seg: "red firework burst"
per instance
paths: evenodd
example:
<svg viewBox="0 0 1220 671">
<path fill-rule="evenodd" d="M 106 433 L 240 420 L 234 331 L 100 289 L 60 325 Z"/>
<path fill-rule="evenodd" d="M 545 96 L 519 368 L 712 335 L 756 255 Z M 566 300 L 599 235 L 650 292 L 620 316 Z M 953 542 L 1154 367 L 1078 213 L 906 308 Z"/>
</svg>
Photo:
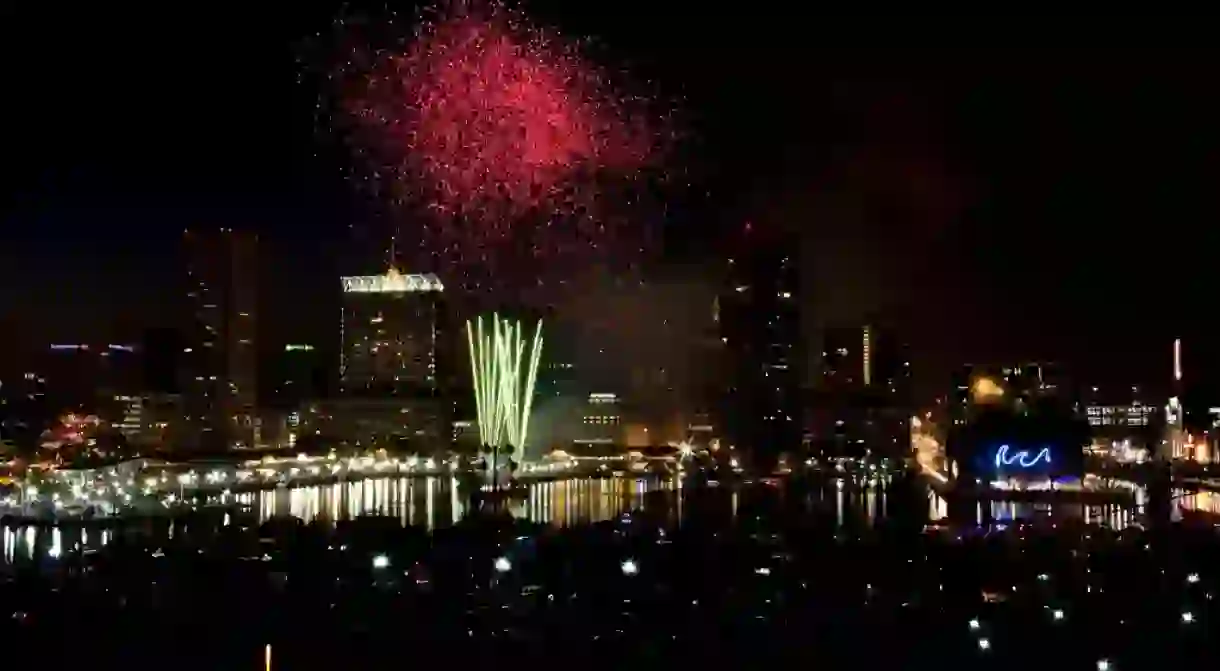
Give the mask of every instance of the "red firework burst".
<svg viewBox="0 0 1220 671">
<path fill-rule="evenodd" d="M 502 236 L 524 221 L 584 218 L 599 211 L 599 196 L 607 182 L 633 178 L 657 156 L 662 135 L 648 113 L 646 100 L 616 94 L 601 71 L 583 58 L 575 44 L 531 25 L 523 16 L 495 3 L 445 9 L 422 21 L 406 49 L 378 51 L 365 61 L 355 86 L 346 91 L 343 108 L 351 120 L 357 151 L 372 162 L 374 181 L 387 182 L 397 199 L 425 206 L 436 218 L 468 225 L 462 235 L 486 244 L 488 235 Z"/>
</svg>

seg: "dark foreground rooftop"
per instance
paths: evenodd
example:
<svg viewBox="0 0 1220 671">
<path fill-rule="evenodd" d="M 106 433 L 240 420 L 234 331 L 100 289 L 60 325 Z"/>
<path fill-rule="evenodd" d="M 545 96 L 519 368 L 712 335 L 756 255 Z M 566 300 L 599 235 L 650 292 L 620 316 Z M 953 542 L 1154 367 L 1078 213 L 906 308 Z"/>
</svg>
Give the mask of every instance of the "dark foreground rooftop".
<svg viewBox="0 0 1220 671">
<path fill-rule="evenodd" d="M 274 669 L 383 668 L 429 665 L 530 667 L 545 663 L 582 668 L 779 668 L 959 668 L 1168 669 L 1180 663 L 1217 669 L 1220 623 L 1215 597 L 1220 590 L 1220 539 L 1212 529 L 1168 524 L 1164 529 L 1112 531 L 1075 522 L 993 527 L 928 527 L 923 493 L 910 489 L 910 512 L 867 527 L 838 523 L 785 487 L 759 486 L 736 491 L 734 516 L 725 490 L 690 494 L 684 523 L 675 529 L 642 512 L 592 526 L 557 531 L 484 516 L 431 534 L 376 517 L 333 526 L 293 524 L 218 527 L 189 520 L 171 540 L 137 532 L 121 533 L 99 552 L 65 554 L 49 562 L 12 567 L 0 588 L 0 631 L 13 659 L 44 668 L 254 669 L 262 667 L 270 643 Z M 889 496 L 907 496 L 897 485 Z"/>
</svg>

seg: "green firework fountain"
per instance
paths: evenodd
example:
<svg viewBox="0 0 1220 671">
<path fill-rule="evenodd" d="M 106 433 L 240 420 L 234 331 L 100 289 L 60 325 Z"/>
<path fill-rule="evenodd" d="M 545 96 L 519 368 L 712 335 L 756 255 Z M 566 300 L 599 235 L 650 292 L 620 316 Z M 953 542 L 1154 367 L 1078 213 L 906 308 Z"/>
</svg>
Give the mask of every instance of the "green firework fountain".
<svg viewBox="0 0 1220 671">
<path fill-rule="evenodd" d="M 521 322 L 513 322 L 494 313 L 490 319 L 490 328 L 485 330 L 483 317 L 466 323 L 478 423 L 482 442 L 497 449 L 512 445 L 519 454 L 523 454 L 528 436 L 528 428 L 542 346 L 542 320 L 538 321 L 531 341 L 527 341 Z"/>
</svg>

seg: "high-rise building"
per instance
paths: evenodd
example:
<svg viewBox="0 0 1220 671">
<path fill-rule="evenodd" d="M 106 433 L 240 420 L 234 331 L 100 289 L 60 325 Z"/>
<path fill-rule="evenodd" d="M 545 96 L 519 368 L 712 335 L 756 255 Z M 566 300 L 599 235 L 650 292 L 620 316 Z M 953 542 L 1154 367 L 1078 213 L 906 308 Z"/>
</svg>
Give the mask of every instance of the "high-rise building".
<svg viewBox="0 0 1220 671">
<path fill-rule="evenodd" d="M 895 456 L 904 454 L 910 439 L 909 420 L 912 412 L 911 365 L 907 348 L 895 330 L 873 322 L 860 326 L 827 328 L 823 331 L 817 397 L 809 428 L 811 441 L 818 452 L 842 456 L 866 456 L 876 454 Z"/>
<path fill-rule="evenodd" d="M 863 331 L 859 328 L 828 328 L 822 334 L 821 376 L 819 387 L 829 390 L 855 389 L 864 385 L 865 360 Z"/>
<path fill-rule="evenodd" d="M 910 392 L 911 367 L 908 348 L 893 329 L 873 324 L 855 327 L 839 327 L 826 329 L 823 334 L 820 388 L 831 391 L 868 389 L 881 395 L 890 394 L 905 400 Z"/>
<path fill-rule="evenodd" d="M 442 282 L 434 275 L 406 275 L 391 268 L 386 275 L 342 277 L 341 351 L 339 381 L 341 396 L 331 414 L 335 417 L 334 437 L 355 444 L 436 449 L 438 440 L 448 442 L 452 432 L 442 426 L 452 413 L 446 406 L 446 364 L 456 336 L 448 331 Z"/>
<path fill-rule="evenodd" d="M 274 406 L 283 410 L 298 410 L 302 403 L 319 400 L 325 396 L 326 382 L 326 369 L 321 359 L 319 350 L 313 344 L 303 343 L 291 343 L 284 345 L 283 350 L 274 354 Z"/>
<path fill-rule="evenodd" d="M 180 331 L 176 329 L 162 328 L 155 328 L 144 331 L 141 347 L 143 363 L 143 390 L 151 393 L 172 394 L 179 392 L 182 381 L 180 371 L 183 360 L 185 345 Z"/>
<path fill-rule="evenodd" d="M 717 302 L 717 315 L 725 360 L 725 392 L 720 413 L 723 432 L 733 446 L 750 451 L 755 462 L 763 467 L 774 462 L 780 453 L 798 448 L 801 440 L 801 377 L 799 289 L 797 246 L 780 237 L 760 235 L 747 224 L 727 263 L 726 284 Z"/>
<path fill-rule="evenodd" d="M 443 285 L 435 275 L 403 275 L 392 268 L 386 275 L 343 277 L 343 311 L 341 329 L 340 385 L 344 396 L 434 396 L 438 390 L 437 358 L 439 345 L 446 337 L 443 322 Z"/>
<path fill-rule="evenodd" d="M 184 432 L 185 447 L 200 450 L 221 450 L 257 445 L 257 362 L 256 351 L 257 277 L 258 271 L 257 236 L 224 228 L 204 231 L 188 230 L 185 234 L 188 306 L 189 310 L 184 348 L 184 378 L 182 387 L 188 431 Z"/>
</svg>

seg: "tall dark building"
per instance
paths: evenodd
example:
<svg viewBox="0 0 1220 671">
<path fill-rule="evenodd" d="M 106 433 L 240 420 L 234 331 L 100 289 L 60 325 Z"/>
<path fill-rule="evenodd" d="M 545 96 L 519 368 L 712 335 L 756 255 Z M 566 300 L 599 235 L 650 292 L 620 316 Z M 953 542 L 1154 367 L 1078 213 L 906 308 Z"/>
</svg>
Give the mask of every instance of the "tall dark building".
<svg viewBox="0 0 1220 671">
<path fill-rule="evenodd" d="M 908 348 L 893 329 L 875 324 L 866 324 L 862 326 L 827 328 L 823 334 L 820 388 L 830 392 L 867 389 L 882 395 L 890 395 L 905 402 L 909 401 L 911 376 L 911 367 Z"/>
<path fill-rule="evenodd" d="M 296 410 L 303 402 L 319 400 L 326 396 L 327 381 L 326 368 L 323 363 L 321 353 L 314 345 L 302 343 L 290 343 L 274 354 L 274 387 L 271 401 L 271 405 L 282 410 Z"/>
<path fill-rule="evenodd" d="M 183 359 L 184 344 L 181 332 L 177 329 L 155 328 L 144 331 L 142 346 L 143 364 L 143 388 L 145 392 L 168 394 L 178 393 L 182 384 L 180 369 Z"/>
<path fill-rule="evenodd" d="M 810 433 L 815 449 L 825 455 L 862 457 L 872 455 L 897 456 L 905 454 L 910 442 L 910 420 L 913 410 L 910 360 L 907 346 L 898 336 L 897 331 L 874 322 L 858 326 L 829 328 L 823 331 L 816 409 L 811 420 Z"/>
<path fill-rule="evenodd" d="M 764 468 L 773 463 L 781 452 L 796 449 L 801 441 L 801 379 L 799 284 L 797 246 L 781 236 L 763 236 L 747 225 L 727 261 L 726 283 L 717 301 L 717 314 L 725 361 L 725 392 L 720 413 L 722 432 L 735 446 L 750 451 L 756 464 Z"/>
<path fill-rule="evenodd" d="M 854 389 L 864 386 L 864 375 L 865 363 L 863 343 L 863 330 L 858 327 L 833 327 L 825 329 L 822 335 L 822 346 L 820 364 L 820 382 L 819 387 L 829 391 L 838 391 Z"/>
<path fill-rule="evenodd" d="M 447 336 L 443 327 L 443 286 L 435 275 L 403 275 L 392 269 L 386 276 L 343 277 L 340 383 L 344 396 L 434 396 L 438 390 L 438 343 L 443 345 Z"/>
<path fill-rule="evenodd" d="M 334 413 L 336 438 L 363 445 L 389 442 L 418 451 L 424 447 L 435 448 L 438 440 L 447 442 L 452 434 L 444 425 L 453 408 L 446 408 L 448 355 L 457 337 L 448 330 L 442 282 L 434 275 L 404 275 L 392 269 L 386 275 L 343 277 L 342 282 L 341 356 L 339 375 L 340 394 Z"/>
<path fill-rule="evenodd" d="M 103 411 L 115 395 L 137 394 L 141 391 L 142 381 L 139 346 L 129 344 L 57 344 L 50 345 L 46 354 L 35 359 L 39 374 L 47 379 L 48 397 L 52 404 L 62 410 L 93 414 Z"/>
<path fill-rule="evenodd" d="M 185 235 L 188 310 L 186 335 L 183 349 L 184 377 L 182 387 L 188 431 L 184 432 L 185 448 L 210 451 L 257 445 L 257 361 L 256 352 L 258 241 L 254 234 L 225 229 L 208 230 L 188 230 Z"/>
<path fill-rule="evenodd" d="M 47 378 L 35 372 L 26 372 L 18 376 L 6 379 L 0 387 L 0 440 L 13 443 L 25 448 L 33 448 L 37 446 L 40 434 L 54 418 L 59 409 L 47 395 Z"/>
</svg>

